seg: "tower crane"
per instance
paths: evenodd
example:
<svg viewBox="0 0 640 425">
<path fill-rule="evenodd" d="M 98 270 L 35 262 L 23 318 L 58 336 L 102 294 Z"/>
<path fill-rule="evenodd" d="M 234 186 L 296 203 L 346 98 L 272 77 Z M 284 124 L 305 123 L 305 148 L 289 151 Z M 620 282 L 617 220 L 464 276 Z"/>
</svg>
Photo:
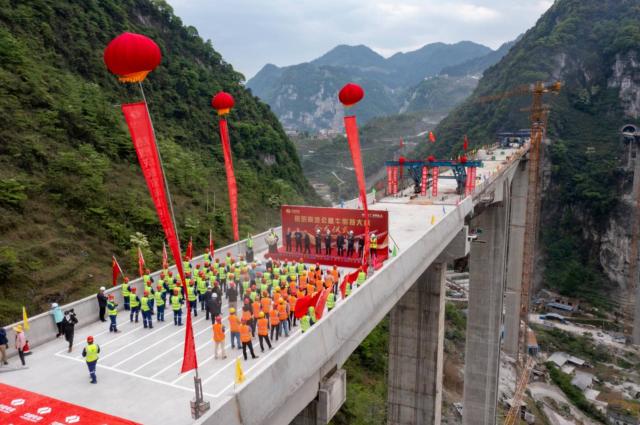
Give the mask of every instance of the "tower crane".
<svg viewBox="0 0 640 425">
<path fill-rule="evenodd" d="M 527 348 L 528 320 L 530 304 L 530 292 L 532 285 L 534 271 L 535 251 L 540 208 L 540 184 L 541 144 L 546 131 L 549 107 L 543 104 L 543 96 L 548 93 L 558 94 L 562 86 L 561 82 L 557 81 L 552 83 L 536 82 L 530 85 L 519 86 L 508 92 L 478 98 L 476 102 L 489 102 L 511 97 L 529 95 L 531 96 L 531 105 L 528 109 L 531 129 L 529 154 L 527 199 L 526 207 L 520 306 L 520 322 L 525 324 L 520 329 L 520 334 L 518 340 L 520 346 L 518 360 L 522 367 L 513 399 L 513 403 L 505 421 L 505 425 L 512 425 L 519 415 L 521 402 L 529 379 L 529 375 L 534 363 L 532 358 L 528 356 Z"/>
</svg>

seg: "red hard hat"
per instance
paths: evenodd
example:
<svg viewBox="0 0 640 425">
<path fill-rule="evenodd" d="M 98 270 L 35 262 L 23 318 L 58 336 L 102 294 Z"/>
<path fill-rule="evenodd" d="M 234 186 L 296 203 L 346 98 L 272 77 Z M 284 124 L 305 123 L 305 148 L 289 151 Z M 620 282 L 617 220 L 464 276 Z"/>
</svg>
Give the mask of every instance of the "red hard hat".
<svg viewBox="0 0 640 425">
<path fill-rule="evenodd" d="M 217 323 L 220 323 L 222 319 L 223 318 L 219 315 L 215 317 L 217 318 L 215 319 Z"/>
<path fill-rule="evenodd" d="M 136 293 L 137 289 L 136 287 L 133 287 L 133 289 L 132 287 L 130 291 L 133 293 Z"/>
<path fill-rule="evenodd" d="M 158 284 L 157 287 L 158 290 L 161 290 L 162 289 L 162 285 Z"/>
<path fill-rule="evenodd" d="M 87 342 L 89 343 L 93 343 L 94 339 L 93 336 L 88 336 L 87 338 Z"/>
<path fill-rule="evenodd" d="M 146 269 L 146 274 L 149 274 L 150 273 L 150 269 Z"/>
<path fill-rule="evenodd" d="M 249 299 L 247 298 L 244 299 L 244 304 L 249 304 Z"/>
<path fill-rule="evenodd" d="M 129 282 L 129 278 L 127 277 L 125 277 L 124 280 L 127 284 Z"/>
<path fill-rule="evenodd" d="M 144 293 L 145 296 L 149 295 L 149 291 L 145 290 Z"/>
</svg>

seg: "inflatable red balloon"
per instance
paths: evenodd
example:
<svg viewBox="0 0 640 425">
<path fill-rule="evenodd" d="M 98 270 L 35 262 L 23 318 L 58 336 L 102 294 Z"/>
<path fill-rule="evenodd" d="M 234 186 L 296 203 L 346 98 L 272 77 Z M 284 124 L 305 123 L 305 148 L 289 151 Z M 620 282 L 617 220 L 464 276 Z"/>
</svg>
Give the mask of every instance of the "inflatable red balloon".
<svg viewBox="0 0 640 425">
<path fill-rule="evenodd" d="M 340 101 L 345 107 L 349 107 L 354 105 L 364 98 L 364 91 L 359 85 L 352 83 L 347 83 L 340 91 L 338 96 Z"/>
<path fill-rule="evenodd" d="M 428 155 L 427 161 L 432 162 L 434 162 L 436 160 L 435 156 L 431 155 L 429 157 Z"/>
<path fill-rule="evenodd" d="M 118 76 L 120 81 L 133 83 L 143 81 L 149 73 L 155 69 L 161 62 L 161 51 L 157 44 L 149 38 L 140 34 L 125 32 L 112 40 L 107 46 L 104 51 L 103 58 L 106 65 L 110 72 Z"/>
<path fill-rule="evenodd" d="M 218 115 L 225 115 L 229 113 L 231 108 L 233 107 L 235 103 L 233 97 L 229 93 L 223 92 L 218 92 L 212 99 L 211 103 L 213 108 L 217 110 Z"/>
<path fill-rule="evenodd" d="M 466 155 L 462 155 L 461 157 L 460 155 L 459 162 L 463 164 L 467 162 L 467 158 Z"/>
</svg>

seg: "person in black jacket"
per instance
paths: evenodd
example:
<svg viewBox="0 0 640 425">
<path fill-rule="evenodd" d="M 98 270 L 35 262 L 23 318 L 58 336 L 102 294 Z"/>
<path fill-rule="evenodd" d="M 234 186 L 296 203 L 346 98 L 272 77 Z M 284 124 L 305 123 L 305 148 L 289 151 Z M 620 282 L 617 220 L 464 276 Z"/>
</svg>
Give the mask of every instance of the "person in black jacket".
<svg viewBox="0 0 640 425">
<path fill-rule="evenodd" d="M 307 254 L 311 254 L 310 247 L 310 242 L 311 244 L 309 233 L 305 231 L 304 238 L 304 253 Z"/>
<path fill-rule="evenodd" d="M 107 303 L 107 297 L 105 294 L 105 287 L 100 287 L 98 294 L 97 292 L 97 297 L 99 308 L 99 320 L 102 322 L 106 322 L 105 316 Z"/>
<path fill-rule="evenodd" d="M 352 257 L 354 253 L 354 247 L 355 239 L 353 230 L 350 230 L 347 236 L 347 255 L 348 257 Z"/>
<path fill-rule="evenodd" d="M 343 256 L 344 254 L 344 245 L 345 239 L 343 234 L 339 232 L 336 238 L 337 250 L 337 255 L 339 256 Z"/>
<path fill-rule="evenodd" d="M 203 304 L 205 307 L 208 303 L 208 300 L 211 299 L 212 295 L 212 290 L 211 286 L 208 286 L 206 291 L 203 295 Z M 206 308 L 206 320 L 210 319 L 209 318 L 210 313 L 208 308 Z"/>
<path fill-rule="evenodd" d="M 320 229 L 316 229 L 315 240 L 315 254 L 321 254 L 321 248 L 322 238 L 321 231 Z"/>
<path fill-rule="evenodd" d="M 0 362 L 4 365 L 8 365 L 6 351 L 9 347 L 8 339 L 6 333 L 5 329 L 2 327 L 0 327 Z"/>
<path fill-rule="evenodd" d="M 235 283 L 231 282 L 229 289 L 227 291 L 227 295 L 229 302 L 229 307 L 237 309 L 238 291 L 236 287 Z"/>
<path fill-rule="evenodd" d="M 216 293 L 212 293 L 211 298 L 207 302 L 207 313 L 211 315 L 212 324 L 215 323 L 215 318 L 221 314 L 221 300 Z"/>
<path fill-rule="evenodd" d="M 292 233 L 290 228 L 288 228 L 285 237 L 286 246 L 285 250 L 288 252 L 291 252 L 292 250 Z"/>
<path fill-rule="evenodd" d="M 328 230 L 326 231 L 325 240 L 325 255 L 331 255 L 331 235 L 330 230 Z"/>
<path fill-rule="evenodd" d="M 295 248 L 296 252 L 302 252 L 302 234 L 299 228 L 297 228 L 295 234 L 294 233 L 295 239 Z"/>
<path fill-rule="evenodd" d="M 74 339 L 75 326 L 78 322 L 76 315 L 73 309 L 64 312 L 64 316 L 63 323 L 65 339 L 69 344 L 68 348 L 68 352 L 72 352 L 73 341 Z"/>
</svg>

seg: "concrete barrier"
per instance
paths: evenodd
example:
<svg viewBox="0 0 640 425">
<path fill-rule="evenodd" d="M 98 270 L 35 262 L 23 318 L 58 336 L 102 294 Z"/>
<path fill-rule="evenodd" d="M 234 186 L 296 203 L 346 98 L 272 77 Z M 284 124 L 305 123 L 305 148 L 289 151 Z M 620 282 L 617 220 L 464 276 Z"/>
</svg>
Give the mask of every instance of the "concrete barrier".
<svg viewBox="0 0 640 425">
<path fill-rule="evenodd" d="M 50 311 L 48 311 L 29 318 L 30 329 L 25 334 L 31 348 L 36 348 L 40 345 L 56 338 L 57 329 Z M 95 294 L 76 301 L 60 306 L 63 311 L 73 309 L 77 316 L 78 323 L 75 328 L 79 329 L 97 321 L 98 320 L 99 308 Z M 229 251 L 235 257 L 246 252 L 246 239 L 215 250 L 216 258 L 224 258 Z M 7 353 L 10 357 L 18 354 L 14 347 L 15 335 L 14 327 L 23 322 L 21 321 L 5 327 L 10 346 Z M 264 239 L 269 231 L 253 236 L 255 254 L 266 251 L 267 245 Z M 107 288 L 106 294 L 113 294 L 119 306 L 119 310 L 123 309 L 123 298 L 121 294 L 121 285 Z M 143 282 L 142 278 L 130 280 L 130 286 L 137 288 L 138 293 L 142 292 Z M 204 255 L 192 259 L 192 264 L 196 264 L 201 261 Z M 273 228 L 281 239 L 281 227 Z M 159 277 L 160 269 L 150 274 L 155 278 Z M 107 285 L 96 284 L 95 290 L 97 295 L 99 287 Z M 173 266 L 169 268 L 175 272 L 177 268 Z M 106 329 L 109 323 L 104 323 Z"/>
</svg>

